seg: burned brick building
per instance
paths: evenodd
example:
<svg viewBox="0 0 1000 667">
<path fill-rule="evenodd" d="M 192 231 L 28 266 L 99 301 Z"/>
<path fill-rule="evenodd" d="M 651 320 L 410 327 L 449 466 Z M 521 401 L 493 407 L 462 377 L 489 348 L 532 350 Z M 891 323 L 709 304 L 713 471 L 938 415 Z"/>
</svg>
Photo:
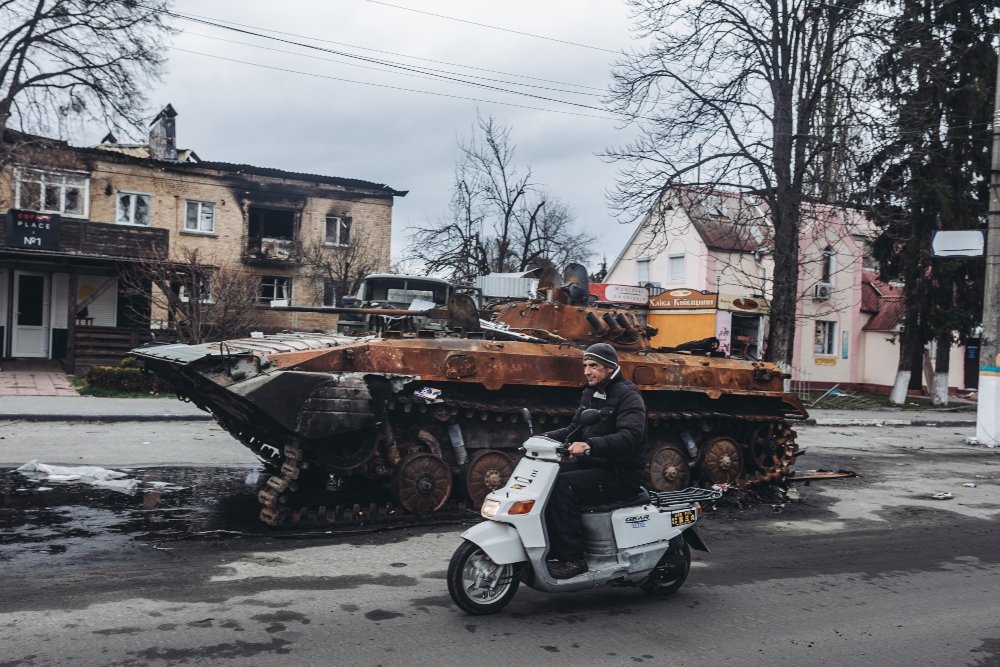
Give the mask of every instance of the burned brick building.
<svg viewBox="0 0 1000 667">
<path fill-rule="evenodd" d="M 122 144 L 109 134 L 98 146 L 76 147 L 61 141 L 9 132 L 3 137 L 5 158 L 0 177 L 0 198 L 5 214 L 0 235 L 0 358 L 63 358 L 70 370 L 96 363 L 159 329 L 168 337 L 172 316 L 149 299 L 146 317 L 136 317 L 135 295 L 127 296 L 123 276 L 132 267 L 155 260 L 180 265 L 193 256 L 211 266 L 234 266 L 256 283 L 251 315 L 256 330 L 271 331 L 285 329 L 326 330 L 335 328 L 336 318 L 322 313 L 292 313 L 272 310 L 272 305 L 331 306 L 338 296 L 330 282 L 319 279 L 309 260 L 362 244 L 368 251 L 367 270 L 388 270 L 393 198 L 407 194 L 385 185 L 361 180 L 285 171 L 271 168 L 201 160 L 192 150 L 176 148 L 176 112 L 168 104 L 151 123 L 149 144 Z M 215 301 L 210 283 L 199 297 L 210 309 Z"/>
</svg>

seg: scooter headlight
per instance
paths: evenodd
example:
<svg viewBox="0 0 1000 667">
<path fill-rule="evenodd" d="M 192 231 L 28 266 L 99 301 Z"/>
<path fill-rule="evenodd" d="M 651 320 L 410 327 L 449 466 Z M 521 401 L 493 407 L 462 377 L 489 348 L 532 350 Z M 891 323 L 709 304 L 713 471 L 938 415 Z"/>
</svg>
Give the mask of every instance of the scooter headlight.
<svg viewBox="0 0 1000 667">
<path fill-rule="evenodd" d="M 490 519 L 494 519 L 499 510 L 501 503 L 497 500 L 484 500 L 481 509 L 481 515 L 485 518 Z"/>
</svg>

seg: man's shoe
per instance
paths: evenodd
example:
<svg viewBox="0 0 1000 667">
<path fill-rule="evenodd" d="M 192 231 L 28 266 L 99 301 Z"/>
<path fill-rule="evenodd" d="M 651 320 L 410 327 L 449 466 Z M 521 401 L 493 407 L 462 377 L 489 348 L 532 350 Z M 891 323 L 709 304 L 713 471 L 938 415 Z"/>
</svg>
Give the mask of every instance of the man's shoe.
<svg viewBox="0 0 1000 667">
<path fill-rule="evenodd" d="M 548 564 L 548 569 L 551 576 L 556 579 L 567 579 L 572 578 L 588 571 L 588 566 L 585 558 L 569 561 L 550 561 Z"/>
</svg>

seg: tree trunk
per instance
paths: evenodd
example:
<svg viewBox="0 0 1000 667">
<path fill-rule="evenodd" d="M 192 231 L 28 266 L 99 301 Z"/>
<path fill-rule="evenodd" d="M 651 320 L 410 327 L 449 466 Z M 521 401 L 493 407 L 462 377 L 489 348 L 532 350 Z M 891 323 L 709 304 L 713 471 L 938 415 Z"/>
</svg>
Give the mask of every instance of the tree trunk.
<svg viewBox="0 0 1000 667">
<path fill-rule="evenodd" d="M 947 406 L 949 401 L 948 388 L 950 365 L 950 351 L 952 343 L 951 332 L 940 332 L 936 340 L 936 348 L 933 380 L 931 390 L 932 404 L 936 406 Z"/>
<path fill-rule="evenodd" d="M 895 382 L 891 391 L 889 400 L 890 404 L 901 406 L 905 404 L 911 376 L 914 352 L 919 338 L 917 330 L 917 316 L 909 311 L 905 317 L 903 330 L 900 334 L 899 341 L 900 346 L 898 367 Z"/>
</svg>

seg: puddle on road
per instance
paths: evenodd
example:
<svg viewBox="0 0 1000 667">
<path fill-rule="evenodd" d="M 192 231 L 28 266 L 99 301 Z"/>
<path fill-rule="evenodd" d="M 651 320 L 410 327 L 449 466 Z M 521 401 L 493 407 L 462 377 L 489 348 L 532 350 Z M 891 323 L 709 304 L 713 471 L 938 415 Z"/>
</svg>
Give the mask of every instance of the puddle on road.
<svg viewBox="0 0 1000 667">
<path fill-rule="evenodd" d="M 257 501 L 258 473 L 254 467 L 193 467 L 119 468 L 144 484 L 136 494 L 130 495 L 77 483 L 58 483 L 31 480 L 10 470 L 0 471 L 0 562 L 30 554 L 55 556 L 66 554 L 77 556 L 115 548 L 129 542 L 159 543 L 216 531 L 237 531 L 243 533 L 264 533 L 267 529 L 256 519 L 260 508 Z M 172 490 L 159 490 L 151 485 L 155 482 L 167 482 Z"/>
</svg>

